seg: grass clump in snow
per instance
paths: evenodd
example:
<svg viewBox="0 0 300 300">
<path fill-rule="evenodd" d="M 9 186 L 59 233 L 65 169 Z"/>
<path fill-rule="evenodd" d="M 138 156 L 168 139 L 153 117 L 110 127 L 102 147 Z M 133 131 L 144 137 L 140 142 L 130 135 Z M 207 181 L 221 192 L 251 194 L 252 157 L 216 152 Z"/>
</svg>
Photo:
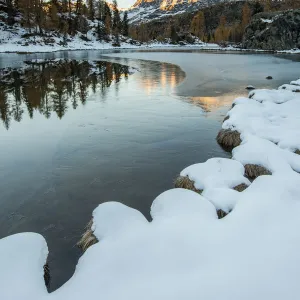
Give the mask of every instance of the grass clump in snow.
<svg viewBox="0 0 300 300">
<path fill-rule="evenodd" d="M 254 164 L 247 164 L 244 166 L 245 170 L 245 175 L 249 178 L 254 180 L 255 179 L 260 176 L 267 175 L 272 175 L 272 174 L 269 170 L 262 166 Z"/>
<path fill-rule="evenodd" d="M 174 184 L 175 184 L 175 188 L 182 188 L 190 190 L 198 193 L 200 194 L 204 191 L 195 188 L 195 182 L 191 180 L 188 176 L 178 176 L 175 181 Z M 241 192 L 245 190 L 245 189 L 249 186 L 244 183 L 243 183 L 234 187 L 233 189 L 239 192 Z"/>
<path fill-rule="evenodd" d="M 234 148 L 240 145 L 241 143 L 240 133 L 239 132 L 235 130 L 225 129 L 221 129 L 218 134 L 217 137 L 217 141 L 226 151 L 230 151 Z"/>
<path fill-rule="evenodd" d="M 229 119 L 231 117 L 228 115 L 224 118 L 223 123 Z"/>
<path fill-rule="evenodd" d="M 97 237 L 95 236 L 93 231 L 92 228 L 93 223 L 93 219 L 91 219 L 89 223 L 87 225 L 85 229 L 85 231 L 80 240 L 78 241 L 77 246 L 81 249 L 83 253 L 91 246 L 97 243 L 98 241 Z"/>
<path fill-rule="evenodd" d="M 221 219 L 228 215 L 228 213 L 227 213 L 221 209 L 217 210 L 218 219 Z"/>
<path fill-rule="evenodd" d="M 188 176 L 178 176 L 175 180 L 174 185 L 175 183 L 175 188 L 183 188 L 189 190 L 191 190 L 200 194 L 202 193 L 202 190 L 199 190 L 195 188 L 194 184 L 195 182 L 191 180 Z"/>
<path fill-rule="evenodd" d="M 44 279 L 46 287 L 49 289 L 50 285 L 51 278 L 50 274 L 50 270 L 48 262 L 48 260 L 44 266 L 43 265 L 44 273 Z"/>
<path fill-rule="evenodd" d="M 300 155 L 300 150 L 298 148 L 295 152 L 295 154 Z"/>
<path fill-rule="evenodd" d="M 235 190 L 239 192 L 243 192 L 244 190 L 248 188 L 248 185 L 247 185 L 243 183 L 241 184 L 240 184 L 237 186 L 233 188 Z"/>
</svg>

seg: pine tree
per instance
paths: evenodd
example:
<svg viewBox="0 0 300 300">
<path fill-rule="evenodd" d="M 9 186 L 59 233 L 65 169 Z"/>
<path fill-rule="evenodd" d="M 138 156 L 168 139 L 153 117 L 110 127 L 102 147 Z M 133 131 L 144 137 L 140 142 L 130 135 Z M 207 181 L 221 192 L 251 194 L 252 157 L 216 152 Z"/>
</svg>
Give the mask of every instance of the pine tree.
<svg viewBox="0 0 300 300">
<path fill-rule="evenodd" d="M 67 41 L 68 33 L 69 26 L 67 21 L 64 21 L 62 24 L 63 41 L 63 42 L 65 46 L 67 45 Z"/>
<path fill-rule="evenodd" d="M 229 36 L 230 31 L 229 30 L 226 26 L 226 21 L 227 23 L 225 16 L 222 15 L 220 18 L 219 26 L 217 28 L 214 35 L 214 39 L 216 42 L 220 42 L 227 41 Z"/>
<path fill-rule="evenodd" d="M 51 29 L 57 29 L 59 24 L 58 11 L 56 3 L 53 0 L 50 5 L 49 11 L 51 22 L 51 26 L 50 24 Z"/>
<path fill-rule="evenodd" d="M 108 38 L 108 37 L 111 33 L 112 21 L 111 12 L 109 7 L 107 3 L 105 1 L 104 8 L 104 16 L 105 30 L 107 38 Z"/>
<path fill-rule="evenodd" d="M 7 20 L 8 25 L 13 25 L 14 21 L 14 9 L 12 0 L 6 0 L 7 8 L 8 22 Z"/>
<path fill-rule="evenodd" d="M 64 13 L 68 12 L 68 0 L 62 0 L 62 12 Z"/>
<path fill-rule="evenodd" d="M 211 32 L 209 32 L 207 38 L 207 42 L 211 42 Z"/>
<path fill-rule="evenodd" d="M 20 11 L 21 12 L 23 16 L 23 21 L 22 19 L 21 25 L 29 29 L 29 32 L 31 32 L 32 23 L 31 20 L 31 13 L 33 8 L 32 7 L 32 1 L 30 0 L 19 0 L 19 3 L 18 3 Z"/>
<path fill-rule="evenodd" d="M 114 42 L 116 46 L 119 46 L 119 35 L 121 27 L 120 13 L 119 15 L 117 0 L 113 0 L 113 12 L 112 27 L 115 41 Z"/>
<path fill-rule="evenodd" d="M 95 5 L 94 0 L 88 0 L 87 5 L 88 3 L 88 15 L 89 19 L 94 20 L 95 16 Z"/>
<path fill-rule="evenodd" d="M 88 8 L 85 3 L 84 5 L 83 3 L 82 8 L 81 14 L 87 17 L 88 15 Z"/>
<path fill-rule="evenodd" d="M 170 34 L 170 36 L 172 44 L 174 44 L 178 43 L 179 39 L 178 35 L 176 31 L 176 29 L 174 25 L 171 25 Z"/>
<path fill-rule="evenodd" d="M 122 33 L 124 36 L 128 36 L 129 29 L 128 20 L 128 13 L 126 10 L 124 13 L 122 24 Z"/>
<path fill-rule="evenodd" d="M 71 16 L 72 10 L 72 1 L 70 0 L 68 0 L 68 8 L 69 16 Z"/>
<path fill-rule="evenodd" d="M 97 3 L 97 19 L 103 21 L 101 22 L 105 22 L 105 4 L 104 0 L 99 0 Z"/>
<path fill-rule="evenodd" d="M 102 41 L 105 37 L 106 32 L 105 31 L 105 27 L 101 24 L 99 23 L 101 22 L 98 22 L 97 29 L 97 35 L 99 40 Z"/>
<path fill-rule="evenodd" d="M 249 7 L 248 3 L 245 3 L 242 10 L 242 26 L 244 30 L 250 22 L 251 18 L 251 11 Z"/>
<path fill-rule="evenodd" d="M 77 0 L 76 3 L 76 14 L 81 14 L 82 12 L 83 1 L 81 0 Z"/>
<path fill-rule="evenodd" d="M 205 31 L 205 17 L 203 12 L 201 10 L 193 19 L 191 23 L 191 31 L 194 35 L 198 37 L 202 40 L 204 39 Z"/>
<path fill-rule="evenodd" d="M 263 1 L 264 3 L 264 10 L 267 11 L 271 11 L 272 9 L 272 0 L 265 0 Z"/>
<path fill-rule="evenodd" d="M 43 8 L 43 1 L 41 0 L 33 0 L 33 12 L 35 21 L 36 29 L 36 33 L 38 30 L 40 34 L 43 34 L 43 30 L 42 29 L 44 26 L 45 18 Z"/>
<path fill-rule="evenodd" d="M 255 15 L 256 14 L 264 11 L 264 6 L 258 1 L 257 1 L 254 3 L 252 15 Z"/>
</svg>

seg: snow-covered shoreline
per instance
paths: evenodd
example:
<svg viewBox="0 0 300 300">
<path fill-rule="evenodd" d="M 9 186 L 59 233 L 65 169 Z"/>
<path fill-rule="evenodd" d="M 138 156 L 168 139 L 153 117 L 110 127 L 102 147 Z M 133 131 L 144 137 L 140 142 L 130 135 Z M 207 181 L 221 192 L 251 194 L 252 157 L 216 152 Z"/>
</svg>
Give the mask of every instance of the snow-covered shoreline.
<svg viewBox="0 0 300 300">
<path fill-rule="evenodd" d="M 298 292 L 298 279 L 300 275 L 300 259 L 298 250 L 300 246 L 299 220 L 300 206 L 300 156 L 296 153 L 300 148 L 299 116 L 300 94 L 298 90 L 300 79 L 273 90 L 255 90 L 250 92 L 248 97 L 237 97 L 222 126 L 222 130 L 237 131 L 240 135 L 241 144 L 233 149 L 233 159 L 216 158 L 185 168 L 181 173 L 181 177 L 188 177 L 199 193 L 181 188 L 172 189 L 161 194 L 153 202 L 151 209 L 152 222 L 148 222 L 140 212 L 117 202 L 102 203 L 93 211 L 91 229 L 98 242 L 87 249 L 81 258 L 71 279 L 55 292 L 48 294 L 43 281 L 43 267 L 46 263 L 48 251 L 46 241 L 41 235 L 30 233 L 20 233 L 0 240 L 0 299 L 16 300 L 73 299 L 92 298 L 146 300 L 218 299 L 243 300 L 257 299 L 294 300 Z M 269 169 L 272 175 L 258 177 L 252 182 L 247 177 L 246 166 L 250 164 L 255 164 Z M 218 219 L 217 210 L 225 211 L 226 218 Z M 241 192 L 233 189 L 241 184 L 245 186 Z"/>
<path fill-rule="evenodd" d="M 73 41 L 68 43 L 68 45 L 64 46 L 59 44 L 59 40 L 56 45 L 35 45 L 31 44 L 27 46 L 22 45 L 17 43 L 4 43 L 0 44 L 0 53 L 17 53 L 21 54 L 42 53 L 47 53 L 65 51 L 71 51 L 106 50 L 131 50 L 164 49 L 178 49 L 182 50 L 187 49 L 193 49 L 207 51 L 229 51 L 242 52 L 265 53 L 273 53 L 296 54 L 300 54 L 300 49 L 295 49 L 280 51 L 273 50 L 275 51 L 252 49 L 245 49 L 233 46 L 222 47 L 217 44 L 211 43 L 200 43 L 179 45 L 162 43 L 155 42 L 138 45 L 134 45 L 126 42 L 121 42 L 119 47 L 112 46 L 112 43 L 102 42 L 96 41 L 84 42 L 77 37 Z"/>
</svg>

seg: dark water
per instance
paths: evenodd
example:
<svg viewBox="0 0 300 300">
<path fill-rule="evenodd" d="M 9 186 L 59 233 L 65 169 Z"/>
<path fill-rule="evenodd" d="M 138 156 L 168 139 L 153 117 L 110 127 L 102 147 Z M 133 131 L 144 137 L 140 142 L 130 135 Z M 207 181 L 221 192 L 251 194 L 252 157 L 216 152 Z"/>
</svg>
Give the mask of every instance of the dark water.
<svg viewBox="0 0 300 300">
<path fill-rule="evenodd" d="M 0 55 L 0 136 L 1 140 L 0 155 L 0 206 L 0 238 L 17 232 L 32 231 L 42 234 L 47 240 L 50 252 L 49 261 L 52 276 L 51 289 L 56 289 L 72 275 L 80 253 L 76 244 L 95 207 L 104 201 L 118 201 L 140 210 L 148 218 L 151 204 L 155 197 L 165 190 L 173 187 L 173 180 L 182 169 L 190 164 L 203 161 L 216 156 L 229 157 L 217 144 L 215 139 L 223 118 L 235 96 L 249 83 L 245 81 L 235 90 L 228 94 L 215 97 L 205 97 L 200 94 L 196 97 L 178 97 L 173 89 L 184 80 L 185 74 L 179 67 L 166 63 L 130 60 L 121 60 L 122 64 L 100 60 L 99 53 L 77 52 L 61 54 L 43 54 L 35 56 Z M 63 60 L 32 63 L 31 58 L 43 58 L 52 59 L 58 57 Z M 125 62 L 137 68 L 134 74 Z"/>
</svg>

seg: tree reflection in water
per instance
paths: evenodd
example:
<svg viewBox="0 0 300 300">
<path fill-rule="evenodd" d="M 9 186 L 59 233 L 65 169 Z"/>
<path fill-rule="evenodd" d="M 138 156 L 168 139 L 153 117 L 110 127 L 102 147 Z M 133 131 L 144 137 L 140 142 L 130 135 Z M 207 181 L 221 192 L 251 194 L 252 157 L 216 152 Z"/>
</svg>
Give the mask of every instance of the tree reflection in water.
<svg viewBox="0 0 300 300">
<path fill-rule="evenodd" d="M 31 61 L 25 62 L 24 68 L 6 68 L 0 70 L 0 116 L 6 129 L 8 129 L 12 121 L 20 122 L 25 112 L 27 112 L 30 118 L 33 118 L 35 110 L 49 119 L 52 112 L 55 112 L 60 120 L 70 108 L 76 109 L 80 104 L 84 106 L 89 95 L 99 91 L 103 98 L 113 82 L 118 83 L 123 78 L 127 79 L 129 74 L 129 67 L 115 63 L 99 61 L 56 60 L 51 61 Z M 116 91 L 119 86 L 116 84 Z"/>
</svg>

